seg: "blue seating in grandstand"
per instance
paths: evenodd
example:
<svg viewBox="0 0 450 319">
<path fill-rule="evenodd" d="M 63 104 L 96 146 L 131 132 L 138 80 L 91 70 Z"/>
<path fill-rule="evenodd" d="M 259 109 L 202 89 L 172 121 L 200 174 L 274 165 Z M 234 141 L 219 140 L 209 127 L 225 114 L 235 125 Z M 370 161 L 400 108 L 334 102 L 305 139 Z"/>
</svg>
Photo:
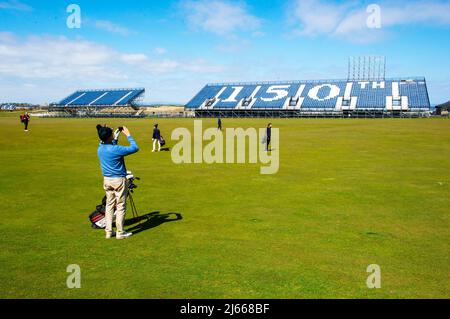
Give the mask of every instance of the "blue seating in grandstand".
<svg viewBox="0 0 450 319">
<path fill-rule="evenodd" d="M 132 101 L 137 98 L 137 97 L 143 93 L 143 91 L 141 90 L 132 90 L 132 91 L 124 95 L 124 99 L 117 104 L 117 105 L 124 106 L 130 104 L 130 101 Z"/>
<path fill-rule="evenodd" d="M 409 107 L 414 109 L 415 108 L 422 108 L 423 106 L 422 100 L 423 101 L 428 99 L 428 95 L 426 86 L 425 82 L 421 81 L 408 81 L 400 83 L 400 94 L 409 97 Z"/>
<path fill-rule="evenodd" d="M 66 98 L 62 100 L 59 104 L 61 105 L 65 105 L 72 101 L 73 100 L 77 97 L 81 95 L 81 94 L 83 94 L 78 91 L 70 95 Z"/>
<path fill-rule="evenodd" d="M 220 102 L 215 105 L 215 108 L 220 108 L 224 109 L 231 108 L 235 108 L 236 106 L 242 99 L 250 97 L 252 93 L 253 93 L 257 86 L 255 85 L 247 85 L 243 87 L 243 88 L 240 92 L 236 97 L 235 102 L 227 102 L 227 100 L 223 98 Z M 224 96 L 231 97 L 232 94 L 235 88 L 240 86 L 229 86 L 222 94 L 221 96 Z"/>
<path fill-rule="evenodd" d="M 145 93 L 145 89 L 122 89 L 118 90 L 106 90 L 84 91 L 78 91 L 70 95 L 57 104 L 57 106 L 64 107 L 89 106 L 125 106 L 133 104 L 137 99 Z"/>
<path fill-rule="evenodd" d="M 16 106 L 12 104 L 5 104 L 1 105 L 0 109 L 6 111 L 12 111 L 16 110 Z"/>
<path fill-rule="evenodd" d="M 214 97 L 218 94 L 221 88 L 220 86 L 215 86 L 207 85 L 187 104 L 193 105 L 197 105 L 199 106 L 205 102 L 205 101 Z"/>
<path fill-rule="evenodd" d="M 272 85 L 265 84 L 261 86 L 261 88 L 256 96 L 256 101 L 253 106 L 254 109 L 275 109 L 285 104 L 286 100 L 295 95 L 300 86 L 299 82 L 298 84 L 284 85 L 287 89 L 288 94 L 284 97 L 280 99 L 276 99 L 277 95 L 273 93 L 266 93 Z M 262 99 L 274 99 L 268 101 Z"/>
<path fill-rule="evenodd" d="M 98 92 L 85 92 L 79 96 L 76 100 L 70 103 L 70 105 L 88 105 L 103 95 L 105 92 L 100 91 Z"/>
<path fill-rule="evenodd" d="M 124 95 L 125 94 L 121 91 L 111 91 L 113 92 L 108 92 L 96 101 L 92 104 L 95 105 L 99 106 L 106 105 L 112 105 L 117 101 L 121 99 Z"/>
<path fill-rule="evenodd" d="M 334 83 L 327 83 L 327 85 L 320 88 L 318 92 L 317 96 L 320 100 L 314 99 L 310 97 L 308 93 L 315 87 L 319 85 L 323 85 L 326 83 L 320 83 L 321 84 L 313 83 L 307 83 L 303 95 L 305 98 L 302 108 L 317 109 L 332 109 L 336 107 L 337 100 L 339 96 L 343 96 L 346 86 L 346 82 L 336 82 Z M 331 89 L 329 85 L 333 85 L 339 87 L 339 95 L 328 98 L 331 93 Z"/>
<path fill-rule="evenodd" d="M 206 101 L 217 98 L 212 105 L 213 109 L 222 110 L 241 109 L 240 102 L 254 94 L 254 98 L 249 108 L 257 110 L 290 108 L 287 101 L 296 95 L 302 85 L 305 85 L 299 97 L 304 101 L 296 109 L 319 110 L 326 110 L 340 109 L 339 103 L 341 99 L 344 105 L 349 105 L 350 100 L 356 101 L 356 110 L 384 110 L 388 108 L 387 101 L 390 96 L 394 103 L 401 103 L 399 99 L 394 99 L 394 83 L 398 83 L 398 98 L 407 97 L 407 109 L 430 109 L 426 83 L 424 78 L 416 78 L 412 80 L 388 79 L 381 81 L 355 81 L 337 80 L 260 83 L 248 83 L 210 84 L 205 86 L 185 107 L 194 109 L 202 107 Z M 352 85 L 350 94 L 346 99 L 345 94 L 347 85 Z"/>
<path fill-rule="evenodd" d="M 366 81 L 364 82 L 353 82 L 351 96 L 355 96 L 358 98 L 357 105 L 357 109 L 364 109 L 368 110 L 375 109 L 384 109 L 386 105 L 386 96 L 392 95 L 392 82 L 384 82 L 384 89 L 380 86 L 373 87 L 374 83 L 376 85 L 380 84 L 380 82 L 370 82 Z"/>
</svg>

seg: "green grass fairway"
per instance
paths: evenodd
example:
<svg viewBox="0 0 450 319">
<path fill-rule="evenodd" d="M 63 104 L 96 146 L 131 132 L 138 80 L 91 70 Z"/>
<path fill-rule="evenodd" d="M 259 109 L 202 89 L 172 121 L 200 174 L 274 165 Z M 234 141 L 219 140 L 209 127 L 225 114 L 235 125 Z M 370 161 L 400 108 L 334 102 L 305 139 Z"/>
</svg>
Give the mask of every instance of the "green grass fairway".
<svg viewBox="0 0 450 319">
<path fill-rule="evenodd" d="M 280 129 L 280 169 L 277 175 L 260 175 L 260 164 L 242 165 L 174 165 L 169 152 L 151 153 L 151 131 L 154 120 L 32 119 L 29 132 L 25 134 L 15 113 L 0 116 L 0 193 L 2 206 L 0 224 L 0 298 L 435 298 L 450 298 L 450 121 L 445 119 L 395 119 L 375 120 L 313 119 L 271 120 Z M 142 179 L 134 197 L 141 214 L 159 212 L 160 216 L 147 222 L 144 230 L 127 241 L 105 240 L 103 231 L 91 230 L 88 217 L 103 196 L 102 179 L 96 152 L 98 144 L 95 127 L 98 122 L 129 127 L 141 148 L 141 152 L 127 159 L 127 167 Z M 193 128 L 193 119 L 157 119 L 169 147 L 174 145 L 169 135 L 177 127 Z M 371 264 L 380 264 L 382 272 L 382 289 L 368 289 L 366 268 Z M 81 266 L 81 289 L 66 288 L 67 268 L 71 263 Z M 268 119 L 224 119 L 224 127 L 264 127 Z M 215 126 L 216 119 L 204 120 L 203 127 Z M 176 216 L 170 213 L 181 214 L 182 220 L 167 222 Z"/>
</svg>

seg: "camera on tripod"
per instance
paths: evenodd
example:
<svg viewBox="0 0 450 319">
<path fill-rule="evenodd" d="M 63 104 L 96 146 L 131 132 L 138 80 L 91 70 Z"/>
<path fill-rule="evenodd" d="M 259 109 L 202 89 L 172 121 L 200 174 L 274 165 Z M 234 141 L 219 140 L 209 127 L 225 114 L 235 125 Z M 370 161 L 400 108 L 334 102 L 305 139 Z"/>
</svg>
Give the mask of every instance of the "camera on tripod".
<svg viewBox="0 0 450 319">
<path fill-rule="evenodd" d="M 141 218 L 138 213 L 132 194 L 135 192 L 133 191 L 139 187 L 135 184 L 135 180 L 140 180 L 140 178 L 133 175 L 131 171 L 127 171 L 126 182 L 126 186 L 128 190 L 128 199 L 131 207 L 132 213 L 133 218 L 138 220 L 142 219 Z"/>
<path fill-rule="evenodd" d="M 140 217 L 133 198 L 132 193 L 139 187 L 135 183 L 136 180 L 140 180 L 140 178 L 133 175 L 131 171 L 127 171 L 126 182 L 126 187 L 128 191 L 127 199 L 130 205 L 132 213 L 133 220 L 141 222 L 144 218 Z M 105 213 L 106 205 L 106 196 L 104 196 L 102 200 L 102 204 L 97 206 L 95 211 L 89 215 L 89 219 L 92 225 L 92 228 L 97 229 L 105 229 L 106 225 Z"/>
<path fill-rule="evenodd" d="M 129 192 L 133 193 L 136 188 L 138 188 L 139 187 L 135 184 L 135 180 L 140 180 L 140 178 L 133 175 L 131 171 L 127 171 L 127 177 L 126 175 L 127 183 L 127 187 L 129 191 Z"/>
</svg>

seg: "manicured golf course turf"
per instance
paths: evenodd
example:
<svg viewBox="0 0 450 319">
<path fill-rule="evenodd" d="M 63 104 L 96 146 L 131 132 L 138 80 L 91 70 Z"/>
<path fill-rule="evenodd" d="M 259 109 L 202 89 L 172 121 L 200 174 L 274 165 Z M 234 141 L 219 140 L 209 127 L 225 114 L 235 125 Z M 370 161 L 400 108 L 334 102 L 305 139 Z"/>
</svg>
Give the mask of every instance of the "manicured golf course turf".
<svg viewBox="0 0 450 319">
<path fill-rule="evenodd" d="M 446 119 L 273 119 L 274 128 L 280 128 L 280 169 L 277 175 L 260 175 L 260 164 L 177 165 L 172 162 L 170 152 L 151 153 L 151 126 L 157 121 L 170 148 L 174 145 L 169 136 L 176 127 L 193 128 L 193 119 L 32 119 L 29 133 L 24 132 L 16 112 L 0 116 L 0 195 L 2 205 L 0 223 L 0 298 L 436 298 L 450 298 L 450 121 Z M 141 148 L 139 153 L 127 159 L 127 168 L 141 178 L 134 196 L 140 215 L 155 213 L 142 226 L 128 225 L 138 233 L 128 240 L 104 239 L 104 231 L 91 229 L 88 217 L 103 196 L 102 179 L 97 156 L 98 141 L 95 128 L 98 123 L 128 126 Z M 367 289 L 367 266 L 378 263 L 382 273 L 382 289 Z M 269 119 L 223 119 L 223 127 L 265 127 Z M 71 263 L 81 266 L 81 289 L 67 289 L 67 268 Z M 203 121 L 204 128 L 216 126 L 215 118 Z"/>
</svg>

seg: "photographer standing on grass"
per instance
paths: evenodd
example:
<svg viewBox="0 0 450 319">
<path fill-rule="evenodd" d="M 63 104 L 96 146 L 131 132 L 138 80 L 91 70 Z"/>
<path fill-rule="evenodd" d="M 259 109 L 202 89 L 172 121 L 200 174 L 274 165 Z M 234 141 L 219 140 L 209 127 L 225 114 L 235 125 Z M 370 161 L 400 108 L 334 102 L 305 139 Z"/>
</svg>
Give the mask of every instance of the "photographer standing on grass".
<svg viewBox="0 0 450 319">
<path fill-rule="evenodd" d="M 106 192 L 106 209 L 105 213 L 106 221 L 106 239 L 114 237 L 113 226 L 112 228 L 114 213 L 116 210 L 116 226 L 117 230 L 116 239 L 124 239 L 129 237 L 133 234 L 125 232 L 124 227 L 126 208 L 126 203 L 128 192 L 126 182 L 127 170 L 125 164 L 124 157 L 138 152 L 139 148 L 129 131 L 126 127 L 118 128 L 128 139 L 130 146 L 122 146 L 118 145 L 111 128 L 105 126 L 97 125 L 98 134 L 101 141 L 98 150 L 98 154 L 104 179 L 103 187 Z"/>
</svg>

